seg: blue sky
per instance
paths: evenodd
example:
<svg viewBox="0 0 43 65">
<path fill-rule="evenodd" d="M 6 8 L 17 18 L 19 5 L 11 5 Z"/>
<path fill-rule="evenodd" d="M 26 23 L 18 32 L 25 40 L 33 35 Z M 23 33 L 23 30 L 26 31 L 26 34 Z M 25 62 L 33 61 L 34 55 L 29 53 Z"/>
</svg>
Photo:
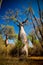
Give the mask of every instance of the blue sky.
<svg viewBox="0 0 43 65">
<path fill-rule="evenodd" d="M 3 16 L 8 9 L 11 9 L 15 11 L 16 9 L 20 9 L 18 10 L 23 11 L 30 6 L 33 8 L 35 15 L 37 18 L 39 17 L 38 12 L 37 0 L 3 0 L 2 5 L 2 7 L 0 9 L 0 16 Z M 31 32 L 32 28 L 32 25 L 26 25 L 24 28 L 27 34 Z M 19 32 L 19 28 L 11 21 L 9 24 L 9 25 L 14 26 L 15 32 L 18 33 Z M 39 0 L 40 2 L 40 7 L 42 11 L 43 9 L 43 0 Z M 5 20 L 0 19 L 0 24 L 5 24 L 4 21 Z M 22 15 L 21 16 L 22 21 L 26 18 L 24 17 L 26 16 Z"/>
</svg>

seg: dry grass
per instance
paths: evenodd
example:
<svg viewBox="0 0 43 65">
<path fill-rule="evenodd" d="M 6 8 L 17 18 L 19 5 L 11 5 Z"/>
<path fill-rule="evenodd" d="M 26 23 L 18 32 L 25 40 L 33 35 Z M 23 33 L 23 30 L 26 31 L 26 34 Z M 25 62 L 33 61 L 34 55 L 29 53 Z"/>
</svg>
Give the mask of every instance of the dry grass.
<svg viewBox="0 0 43 65">
<path fill-rule="evenodd" d="M 17 57 L 19 58 L 15 57 L 0 57 L 0 65 L 43 65 L 43 57 Z"/>
<path fill-rule="evenodd" d="M 43 57 L 38 57 L 34 56 L 36 57 L 32 56 L 28 57 L 24 56 L 18 57 L 12 57 L 7 55 L 8 52 L 9 54 L 9 51 L 15 47 L 15 46 L 11 44 L 6 47 L 3 40 L 1 38 L 0 43 L 1 41 L 0 46 L 0 65 L 43 65 Z"/>
</svg>

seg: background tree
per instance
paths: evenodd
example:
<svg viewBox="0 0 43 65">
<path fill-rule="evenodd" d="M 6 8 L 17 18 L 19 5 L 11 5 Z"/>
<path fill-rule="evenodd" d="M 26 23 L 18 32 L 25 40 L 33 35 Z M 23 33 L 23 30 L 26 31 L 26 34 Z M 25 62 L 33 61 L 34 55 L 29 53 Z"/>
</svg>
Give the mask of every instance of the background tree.
<svg viewBox="0 0 43 65">
<path fill-rule="evenodd" d="M 8 39 L 13 39 L 15 36 L 14 28 L 11 26 L 4 26 L 4 25 L 0 28 L 3 28 L 1 30 L 1 34 L 5 36 L 2 38 L 5 38 L 5 44 L 7 47 L 8 43 Z"/>
<path fill-rule="evenodd" d="M 32 21 L 33 26 L 35 31 L 35 33 L 39 40 L 42 46 L 43 40 L 43 35 L 41 27 L 42 29 L 42 25 L 38 23 L 40 23 L 40 21 L 38 21 L 34 14 L 34 12 L 32 8 L 31 7 L 27 9 L 26 12 L 26 13 L 28 16 Z M 27 12 L 28 12 L 28 13 L 27 14 Z"/>
</svg>

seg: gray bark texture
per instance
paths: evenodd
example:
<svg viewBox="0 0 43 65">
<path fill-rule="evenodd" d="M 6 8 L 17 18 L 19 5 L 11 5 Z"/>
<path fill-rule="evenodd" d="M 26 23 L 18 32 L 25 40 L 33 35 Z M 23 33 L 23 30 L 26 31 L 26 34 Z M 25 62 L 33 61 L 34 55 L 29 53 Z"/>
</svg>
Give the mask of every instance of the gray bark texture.
<svg viewBox="0 0 43 65">
<path fill-rule="evenodd" d="M 22 52 L 26 51 L 24 52 L 26 52 L 26 56 L 28 56 L 28 43 L 26 34 L 24 30 L 23 26 L 21 26 L 20 31 L 20 36 L 21 40 L 24 45 L 23 49 L 22 47 Z"/>
</svg>

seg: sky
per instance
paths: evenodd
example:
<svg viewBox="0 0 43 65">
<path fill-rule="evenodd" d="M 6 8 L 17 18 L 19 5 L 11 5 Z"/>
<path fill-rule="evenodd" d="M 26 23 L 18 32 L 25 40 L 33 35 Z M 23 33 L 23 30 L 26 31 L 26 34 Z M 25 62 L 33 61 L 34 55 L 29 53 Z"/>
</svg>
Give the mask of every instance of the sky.
<svg viewBox="0 0 43 65">
<path fill-rule="evenodd" d="M 21 12 L 24 11 L 25 11 L 25 9 L 29 8 L 31 6 L 33 8 L 35 16 L 38 18 L 39 17 L 38 12 L 37 0 L 3 0 L 2 3 L 2 5 L 0 9 L 0 17 L 4 15 L 6 11 L 10 9 L 16 11 L 16 9 L 20 10 Z M 24 28 L 26 32 L 26 34 L 30 33 L 32 29 L 32 25 L 26 25 Z M 14 26 L 14 29 L 17 34 L 18 34 L 19 30 L 19 29 L 11 20 L 10 23 L 7 25 Z M 39 0 L 40 2 L 40 7 L 42 11 L 43 9 L 43 0 Z M 23 20 L 26 19 L 24 15 L 20 15 L 21 19 L 21 21 L 25 21 Z M 5 24 L 4 21 L 5 20 L 0 19 L 0 24 Z"/>
</svg>

